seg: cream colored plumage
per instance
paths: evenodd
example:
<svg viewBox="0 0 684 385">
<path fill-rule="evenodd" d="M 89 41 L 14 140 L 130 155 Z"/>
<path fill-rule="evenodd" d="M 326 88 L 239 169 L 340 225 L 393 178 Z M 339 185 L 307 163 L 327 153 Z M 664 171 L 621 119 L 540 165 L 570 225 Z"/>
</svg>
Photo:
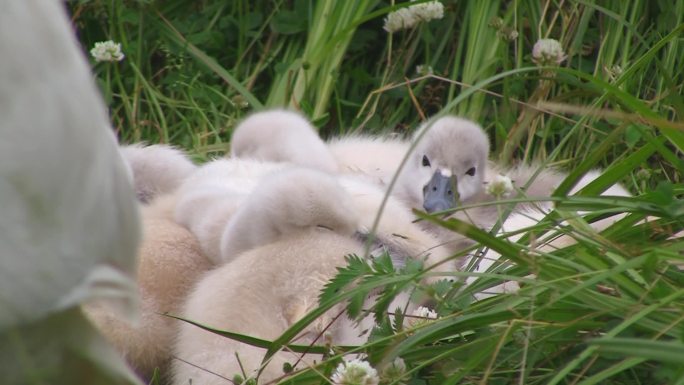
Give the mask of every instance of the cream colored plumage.
<svg viewBox="0 0 684 385">
<path fill-rule="evenodd" d="M 232 218 L 228 233 L 239 227 L 257 230 L 252 223 L 264 224 L 269 220 L 272 231 L 267 232 L 266 238 L 256 243 L 242 243 L 232 251 L 237 254 L 223 257 L 229 261 L 211 272 L 200 281 L 189 297 L 182 315 L 186 318 L 214 327 L 267 339 L 274 339 L 316 306 L 318 294 L 326 281 L 334 275 L 336 267 L 344 264 L 344 256 L 350 253 L 363 254 L 362 244 L 353 238 L 358 220 L 353 209 L 341 211 L 337 203 L 326 199 L 315 192 L 345 194 L 333 177 L 313 170 L 292 169 L 273 179 L 264 179 L 255 187 L 260 193 L 251 195 Z M 220 337 L 189 324 L 182 324 L 174 352 L 179 358 L 228 378 L 241 373 L 235 354 L 249 376 L 254 375 L 265 352 L 261 349 Z M 174 384 L 198 383 L 207 384 L 219 384 L 223 379 L 181 361 L 175 361 L 173 365 Z M 280 352 L 265 370 L 262 377 L 265 382 L 277 377 L 288 354 Z M 303 343 L 311 342 L 320 330 L 307 330 Z M 284 212 L 273 215 L 282 205 L 288 207 Z M 326 212 L 333 215 L 329 218 L 325 217 Z M 281 192 L 296 192 L 291 195 Z"/>
<path fill-rule="evenodd" d="M 159 218 L 148 208 L 143 208 L 143 241 L 138 254 L 137 276 L 140 301 L 140 319 L 136 322 L 131 322 L 97 303 L 85 307 L 86 314 L 126 360 L 143 378 L 150 379 L 155 368 L 160 368 L 163 374 L 168 373 L 168 367 L 174 339 L 180 322 L 163 314 L 178 315 L 188 293 L 202 274 L 211 269 L 213 265 L 202 253 L 196 237 L 186 229 L 168 218 Z"/>
<path fill-rule="evenodd" d="M 351 253 L 362 254 L 363 245 L 349 237 L 336 234 L 327 230 L 311 228 L 288 238 L 253 249 L 239 256 L 231 262 L 212 271 L 201 280 L 189 296 L 182 315 L 186 318 L 216 328 L 270 340 L 274 340 L 311 310 L 318 306 L 318 296 L 325 282 L 335 274 L 336 267 L 344 265 L 344 255 Z M 248 377 L 254 376 L 265 354 L 265 350 L 218 336 L 189 324 L 182 324 L 173 353 L 181 360 L 173 360 L 173 385 L 193 383 L 209 385 L 226 383 L 224 379 L 211 373 L 232 379 L 235 374 L 242 374 L 236 354 Z M 284 362 L 294 363 L 298 358 L 290 353 L 279 352 L 268 365 L 262 374 L 261 382 L 265 383 L 281 375 Z M 335 308 L 305 331 L 301 338 L 297 339 L 298 344 L 314 343 L 315 338 L 341 309 Z M 317 357 L 309 355 L 303 361 L 310 362 Z"/>
<path fill-rule="evenodd" d="M 339 173 L 343 174 L 364 175 L 371 181 L 382 186 L 388 185 L 402 160 L 409 149 L 409 142 L 397 137 L 360 135 L 352 135 L 333 138 L 328 142 L 328 148 L 338 163 Z"/>
<path fill-rule="evenodd" d="M 121 361 L 81 314 L 79 306 L 86 301 L 108 299 L 122 305 L 124 316 L 134 316 L 135 290 L 133 279 L 136 249 L 139 239 L 139 223 L 135 196 L 109 123 L 106 109 L 93 81 L 90 69 L 76 40 L 61 1 L 4 1 L 0 18 L 0 173 L 0 195 L 2 202 L 0 227 L 0 368 L 4 384 L 49 383 L 129 384 L 138 383 Z"/>
</svg>

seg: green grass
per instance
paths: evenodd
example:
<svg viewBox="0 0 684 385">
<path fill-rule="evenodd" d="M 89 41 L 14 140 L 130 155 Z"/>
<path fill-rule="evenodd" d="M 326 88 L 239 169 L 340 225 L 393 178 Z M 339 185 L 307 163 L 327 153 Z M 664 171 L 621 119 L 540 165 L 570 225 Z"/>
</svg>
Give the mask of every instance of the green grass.
<svg viewBox="0 0 684 385">
<path fill-rule="evenodd" d="M 352 131 L 411 133 L 423 117 L 452 112 L 478 120 L 492 140 L 492 158 L 504 164 L 535 161 L 569 170 L 567 182 L 558 189 L 558 210 L 515 244 L 462 223 L 443 223 L 518 263 L 504 277 L 527 281 L 520 292 L 473 303 L 469 291 L 498 284 L 503 276 L 494 271 L 482 275 L 473 288 L 463 291 L 445 284 L 419 288 L 432 296 L 442 318 L 411 332 L 393 327 L 381 305 L 377 309 L 382 326 L 364 350 L 374 364 L 401 356 L 408 364 L 414 384 L 684 384 L 684 274 L 671 263 L 683 260 L 684 240 L 667 238 L 684 228 L 684 119 L 684 0 L 666 1 L 445 1 L 445 18 L 389 35 L 382 28 L 386 13 L 399 7 L 385 1 L 168 1 L 82 1 L 70 3 L 73 19 L 85 48 L 108 38 L 122 43 L 126 59 L 119 63 L 93 63 L 97 78 L 109 105 L 113 123 L 122 142 L 174 143 L 201 160 L 225 153 L 235 124 L 251 110 L 277 106 L 297 107 L 309 116 L 325 138 Z M 328 305 L 381 286 L 387 288 L 387 295 L 418 280 L 429 271 L 378 272 L 370 268 L 353 270 L 365 283 L 324 302 Z M 568 57 L 560 66 L 539 68 L 531 59 L 532 46 L 539 38 L 559 39 Z M 604 175 L 585 189 L 581 197 L 563 198 L 574 180 L 592 167 L 605 169 Z M 572 236 L 578 243 L 552 252 L 538 252 L 529 240 L 556 236 L 558 232 Z M 615 211 L 629 214 L 599 235 L 591 233 L 584 222 Z M 617 200 L 599 199 L 596 195 L 615 182 L 621 182 L 637 197 Z M 285 343 L 314 317 L 313 313 L 275 342 L 265 342 L 272 350 Z M 310 370 L 297 375 L 297 383 L 321 383 L 321 378 Z M 592 213 L 553 230 L 554 219 L 575 217 L 578 210 Z M 431 66 L 434 74 L 417 74 L 417 65 Z M 324 371 L 334 368 L 338 355 L 327 361 Z M 656 219 L 648 224 L 641 222 L 647 215 Z"/>
</svg>

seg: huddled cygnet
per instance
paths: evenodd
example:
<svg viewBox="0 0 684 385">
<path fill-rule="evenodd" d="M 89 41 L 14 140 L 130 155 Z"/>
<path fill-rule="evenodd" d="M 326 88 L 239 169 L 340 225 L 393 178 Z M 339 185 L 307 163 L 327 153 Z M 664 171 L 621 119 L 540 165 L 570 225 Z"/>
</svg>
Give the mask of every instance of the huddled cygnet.
<svg viewBox="0 0 684 385">
<path fill-rule="evenodd" d="M 143 203 L 148 203 L 158 196 L 171 193 L 176 189 L 196 170 L 197 166 L 180 150 L 171 146 L 158 144 L 146 146 L 141 144 L 134 144 L 119 147 L 121 152 L 128 166 L 133 182 L 138 200 Z"/>
<path fill-rule="evenodd" d="M 228 261 L 201 279 L 187 300 L 182 316 L 207 326 L 271 340 L 276 338 L 318 305 L 317 298 L 325 284 L 345 262 L 344 256 L 351 254 L 365 255 L 366 239 L 357 235 L 364 227 L 372 222 L 383 195 L 382 189 L 358 181 L 340 180 L 333 175 L 306 168 L 291 168 L 278 174 L 264 177 L 232 217 L 225 231 L 226 240 L 237 241 L 237 245 L 221 248 L 223 260 Z M 190 324 L 182 324 L 173 354 L 182 359 L 173 363 L 174 384 L 183 384 L 189 381 L 207 384 L 218 384 L 224 381 L 213 373 L 230 378 L 244 369 L 247 376 L 255 376 L 261 369 L 260 380 L 268 382 L 282 375 L 283 363 L 298 360 L 291 353 L 279 352 L 262 368 L 265 350 L 216 335 Z M 385 245 L 393 259 L 420 258 L 430 263 L 436 259 L 448 257 L 448 253 L 438 248 L 432 250 L 434 239 L 412 223 L 391 218 L 378 225 L 378 241 Z M 368 338 L 364 333 L 373 323 L 369 315 L 358 326 L 343 318 L 333 323 L 344 307 L 339 304 L 305 329 L 296 342 L 301 344 L 324 343 L 315 339 L 326 329 L 333 344 L 361 344 Z M 298 368 L 309 366 L 318 356 L 308 354 Z M 389 210 L 401 210 L 403 206 L 391 202 Z M 242 238 L 247 233 L 256 231 L 262 237 L 252 235 Z M 400 297 L 397 301 L 406 301 L 408 297 Z"/>
</svg>

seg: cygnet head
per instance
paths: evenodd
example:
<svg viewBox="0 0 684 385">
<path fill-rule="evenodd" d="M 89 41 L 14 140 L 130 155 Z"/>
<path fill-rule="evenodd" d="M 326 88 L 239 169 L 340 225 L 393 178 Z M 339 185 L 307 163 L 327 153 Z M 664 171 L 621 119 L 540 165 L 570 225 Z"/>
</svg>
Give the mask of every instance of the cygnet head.
<svg viewBox="0 0 684 385">
<path fill-rule="evenodd" d="M 422 197 L 423 207 L 427 212 L 441 211 L 456 207 L 457 203 L 471 199 L 482 190 L 485 169 L 489 151 L 489 141 L 481 127 L 472 121 L 452 116 L 446 116 L 435 120 L 429 121 L 422 126 L 415 136 L 419 141 L 406 167 L 406 172 L 402 173 L 402 185 L 410 184 L 412 189 L 411 195 L 415 198 Z"/>
<path fill-rule="evenodd" d="M 187 156 L 182 151 L 171 146 L 159 144 L 147 146 L 139 143 L 120 147 L 120 151 L 123 157 L 133 183 L 138 200 L 144 204 L 150 203 L 155 197 L 172 192 L 180 186 L 188 176 L 192 174 L 197 168 Z"/>
<path fill-rule="evenodd" d="M 285 233 L 292 228 L 298 228 L 317 227 L 333 231 L 345 235 L 352 235 L 355 231 L 359 220 L 351 198 L 347 192 L 338 182 L 334 176 L 314 170 L 302 168 L 295 168 L 275 175 L 269 180 L 257 187 L 257 189 L 264 189 L 256 194 L 264 194 L 275 195 L 270 199 L 261 200 L 271 214 L 271 223 Z"/>
<path fill-rule="evenodd" d="M 257 246 L 273 242 L 296 233 L 313 230 L 331 231 L 347 237 L 353 235 L 358 227 L 359 217 L 351 197 L 332 175 L 311 169 L 301 168 L 292 168 L 265 176 L 230 221 L 222 235 L 221 244 L 221 257 L 223 261 L 229 261 L 241 253 Z"/>
<path fill-rule="evenodd" d="M 308 167 L 332 173 L 337 172 L 337 163 L 332 154 L 312 125 L 303 115 L 298 112 L 280 109 L 275 109 L 253 113 L 245 119 L 236 127 L 231 139 L 231 152 L 234 157 L 255 159 L 274 162 L 288 162 L 296 165 Z"/>
</svg>

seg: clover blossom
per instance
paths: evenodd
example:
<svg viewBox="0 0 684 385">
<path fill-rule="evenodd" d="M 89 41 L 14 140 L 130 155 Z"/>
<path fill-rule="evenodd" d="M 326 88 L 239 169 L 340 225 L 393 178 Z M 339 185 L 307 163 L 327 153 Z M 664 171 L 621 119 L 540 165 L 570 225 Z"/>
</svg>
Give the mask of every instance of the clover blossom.
<svg viewBox="0 0 684 385">
<path fill-rule="evenodd" d="M 510 178 L 506 176 L 502 175 L 497 175 L 490 183 L 489 181 L 486 191 L 488 194 L 498 198 L 505 197 L 509 196 L 513 190 L 513 184 Z"/>
<path fill-rule="evenodd" d="M 400 30 L 412 28 L 421 22 L 427 22 L 431 20 L 444 18 L 444 7 L 442 3 L 438 1 L 431 1 L 425 3 L 417 4 L 402 8 L 388 14 L 385 20 L 384 29 L 391 34 Z"/>
<path fill-rule="evenodd" d="M 353 360 L 342 362 L 336 369 L 331 378 L 332 383 L 335 385 L 377 385 L 379 382 L 379 378 L 376 370 L 366 361 L 359 359 L 353 359 Z"/>
<path fill-rule="evenodd" d="M 404 360 L 397 356 L 394 361 L 384 366 L 381 371 L 380 377 L 383 383 L 393 383 L 399 385 L 404 385 L 409 378 L 406 373 L 407 368 Z"/>
<path fill-rule="evenodd" d="M 90 52 L 97 62 L 101 62 L 105 61 L 110 62 L 120 61 L 124 59 L 125 55 L 121 52 L 121 44 L 113 42 L 112 40 L 107 40 L 109 41 L 96 42 Z"/>
<path fill-rule="evenodd" d="M 424 306 L 420 306 L 411 313 L 411 317 L 407 317 L 407 326 L 411 328 L 415 328 L 427 323 L 433 320 L 438 318 L 437 313 L 433 310 Z"/>
<path fill-rule="evenodd" d="M 437 313 L 433 310 L 427 307 L 421 306 L 412 312 L 412 316 L 431 319 L 437 319 L 438 317 Z"/>
<path fill-rule="evenodd" d="M 434 69 L 430 66 L 426 64 L 421 64 L 416 66 L 416 73 L 421 76 L 430 75 L 434 74 Z"/>
<path fill-rule="evenodd" d="M 541 66 L 553 65 L 557 65 L 564 61 L 567 57 L 560 43 L 554 39 L 540 39 L 534 45 L 532 53 L 532 57 L 534 62 Z"/>
</svg>

